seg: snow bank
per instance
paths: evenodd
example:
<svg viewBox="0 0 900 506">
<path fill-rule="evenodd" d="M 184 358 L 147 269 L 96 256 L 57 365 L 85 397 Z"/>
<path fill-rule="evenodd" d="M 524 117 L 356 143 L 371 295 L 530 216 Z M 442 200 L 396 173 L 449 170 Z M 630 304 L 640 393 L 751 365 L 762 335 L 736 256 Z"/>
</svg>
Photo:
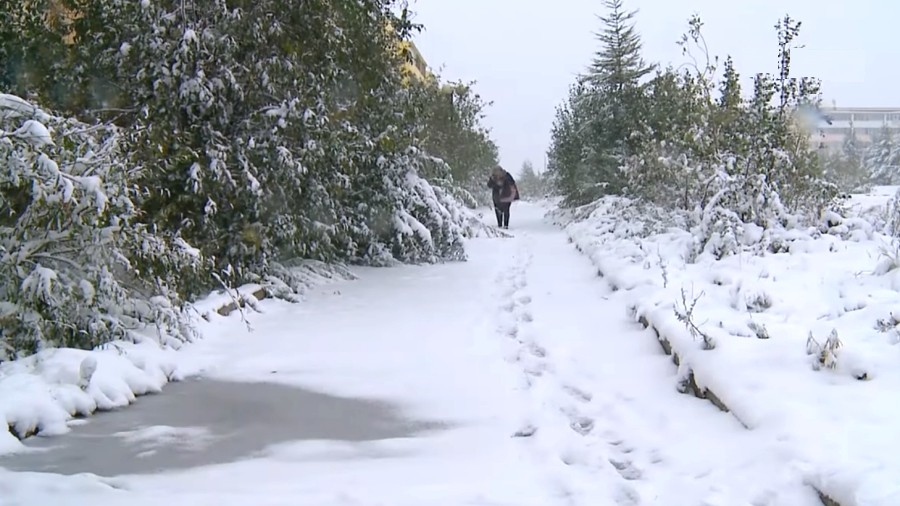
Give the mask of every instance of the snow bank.
<svg viewBox="0 0 900 506">
<path fill-rule="evenodd" d="M 116 341 L 91 350 L 64 348 L 47 349 L 26 358 L 0 363 L 0 423 L 5 422 L 10 431 L 0 431 L 0 454 L 26 451 L 19 440 L 36 434 L 55 435 L 67 432 L 73 419 L 90 415 L 95 412 L 122 408 L 132 403 L 137 396 L 159 392 L 168 382 L 184 379 L 184 369 L 192 370 L 175 348 L 160 344 L 166 342 L 180 345 L 180 341 L 160 338 L 150 328 L 140 334 L 145 338 L 137 342 Z M 260 285 L 247 285 L 234 290 L 216 292 L 192 305 L 199 315 L 198 326 L 202 336 L 212 321 L 239 308 L 248 306 L 260 312 L 259 299 L 266 298 L 273 288 Z M 354 275 L 344 268 L 315 262 L 305 262 L 292 272 L 310 288 L 336 280 L 353 279 Z"/>
<path fill-rule="evenodd" d="M 141 343 L 115 342 L 96 350 L 48 349 L 23 359 L 0 364 L 0 417 L 9 426 L 10 432 L 0 432 L 0 454 L 22 449 L 19 439 L 35 434 L 57 435 L 68 431 L 68 422 L 75 417 L 89 415 L 98 410 L 109 410 L 129 405 L 137 396 L 157 392 L 169 381 L 181 379 L 173 349 L 161 347 L 150 339 Z"/>
<path fill-rule="evenodd" d="M 900 406 L 895 400 L 900 383 L 900 271 L 884 260 L 883 252 L 898 249 L 877 228 L 858 216 L 833 220 L 827 234 L 817 229 L 781 231 L 768 238 L 783 253 L 741 254 L 718 260 L 706 254 L 695 255 L 694 237 L 677 223 L 642 213 L 640 219 L 628 219 L 632 204 L 623 199 L 608 198 L 582 208 L 555 213 L 555 219 L 565 227 L 574 245 L 591 259 L 601 274 L 617 289 L 635 318 L 654 328 L 677 356 L 687 389 L 722 405 L 749 429 L 769 431 L 801 461 L 810 463 L 809 483 L 842 506 L 900 504 L 900 439 L 894 437 Z M 888 199 L 878 195 L 850 200 L 856 212 L 870 212 Z"/>
<path fill-rule="evenodd" d="M 896 186 L 875 186 L 867 194 L 851 194 L 848 204 L 851 209 L 857 214 L 863 214 L 869 211 L 881 211 L 892 197 L 896 195 L 900 187 Z"/>
</svg>

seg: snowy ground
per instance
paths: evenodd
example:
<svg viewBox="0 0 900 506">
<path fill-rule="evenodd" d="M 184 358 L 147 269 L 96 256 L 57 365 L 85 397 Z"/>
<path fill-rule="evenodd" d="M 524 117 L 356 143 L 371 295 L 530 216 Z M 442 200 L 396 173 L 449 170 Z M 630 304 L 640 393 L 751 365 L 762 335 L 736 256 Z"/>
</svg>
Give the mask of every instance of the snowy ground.
<svg viewBox="0 0 900 506">
<path fill-rule="evenodd" d="M 900 439 L 894 437 L 900 408 L 895 399 L 900 387 L 900 272 L 897 268 L 898 245 L 862 218 L 850 218 L 827 235 L 814 231 L 792 231 L 781 238 L 790 252 L 760 256 L 750 254 L 728 257 L 719 261 L 702 255 L 696 262 L 685 262 L 692 238 L 688 233 L 674 228 L 662 233 L 634 234 L 640 227 L 622 220 L 623 210 L 611 201 L 568 225 L 567 233 L 610 283 L 620 288 L 621 300 L 662 333 L 682 359 L 682 375 L 692 371 L 699 385 L 712 391 L 752 433 L 758 434 L 789 462 L 795 462 L 808 481 L 844 506 L 883 506 L 900 504 Z M 879 222 L 880 209 L 897 188 L 877 188 L 871 195 L 853 196 L 851 208 Z M 686 314 L 696 300 L 691 320 L 715 345 L 711 350 L 701 335 L 692 335 L 675 313 Z M 819 357 L 833 331 L 841 345 L 824 357 L 833 368 L 819 365 Z"/>
<path fill-rule="evenodd" d="M 205 339 L 167 356 L 170 372 L 181 376 L 199 373 L 218 380 L 283 383 L 335 395 L 377 399 L 399 405 L 408 417 L 442 422 L 445 427 L 409 437 L 355 443 L 324 440 L 281 443 L 249 458 L 233 462 L 152 474 L 107 477 L 0 471 L 0 505 L 247 505 L 510 505 L 812 506 L 821 504 L 805 481 L 822 461 L 803 451 L 811 439 L 832 437 L 832 422 L 815 419 L 829 406 L 848 401 L 842 418 L 871 414 L 873 398 L 895 374 L 887 368 L 896 349 L 886 345 L 867 363 L 876 379 L 862 383 L 840 373 L 810 371 L 802 336 L 785 339 L 776 324 L 769 329 L 782 355 L 751 353 L 745 363 L 708 361 L 711 365 L 766 371 L 791 370 L 806 383 L 783 383 L 778 391 L 771 391 L 778 377 L 736 374 L 732 383 L 750 411 L 768 394 L 772 406 L 756 418 L 761 429 L 749 430 L 707 402 L 677 392 L 680 373 L 661 350 L 653 333 L 640 327 L 626 311 L 636 292 L 610 289 L 591 260 L 574 249 L 565 232 L 545 222 L 541 206 L 522 203 L 513 207 L 511 238 L 475 239 L 469 245 L 470 262 L 444 265 L 355 270 L 359 280 L 332 283 L 312 290 L 302 304 L 263 300 L 264 315 L 250 315 L 253 332 L 248 332 L 237 315 L 211 318 Z M 119 437 L 202 438 L 204 427 L 192 427 L 194 436 L 149 423 Z M 789 306 L 805 314 L 820 314 L 815 283 L 804 288 L 811 297 L 807 307 Z M 833 454 L 853 450 L 850 445 L 822 438 L 819 446 Z M 847 428 L 851 437 L 888 419 L 886 415 Z M 796 407 L 818 405 L 820 410 L 795 419 Z M 787 277 L 798 264 L 768 269 Z M 77 370 L 59 380 L 77 384 Z M 622 264 L 622 277 L 634 273 Z M 870 437 L 858 445 L 870 449 Z M 740 379 L 754 380 L 744 388 Z"/>
<path fill-rule="evenodd" d="M 879 210 L 883 209 L 887 202 L 898 192 L 898 186 L 874 186 L 868 193 L 862 194 L 853 194 L 849 203 L 852 210 L 858 214 L 862 214 L 872 210 Z"/>
<path fill-rule="evenodd" d="M 159 392 L 169 381 L 181 379 L 195 372 L 200 365 L 188 355 L 179 353 L 181 342 L 171 341 L 171 346 L 162 347 L 158 343 L 167 339 L 149 335 L 141 343 L 113 342 L 91 351 L 72 349 L 48 349 L 23 359 L 0 364 L 0 426 L 8 426 L 21 436 L 38 432 L 46 436 L 66 433 L 73 416 L 87 416 L 99 410 L 110 410 L 129 405 L 137 396 Z M 218 309 L 241 298 L 251 305 L 257 304 L 253 294 L 261 287 L 249 285 L 229 293 L 223 292 L 211 295 L 195 304 L 197 320 L 203 332 L 216 333 L 215 325 L 204 322 L 215 316 Z M 340 279 L 352 278 L 352 274 L 340 268 L 312 262 L 296 269 L 297 277 L 308 287 L 318 286 Z M 0 430 L 0 455 L 23 450 L 22 444 L 9 432 Z"/>
</svg>

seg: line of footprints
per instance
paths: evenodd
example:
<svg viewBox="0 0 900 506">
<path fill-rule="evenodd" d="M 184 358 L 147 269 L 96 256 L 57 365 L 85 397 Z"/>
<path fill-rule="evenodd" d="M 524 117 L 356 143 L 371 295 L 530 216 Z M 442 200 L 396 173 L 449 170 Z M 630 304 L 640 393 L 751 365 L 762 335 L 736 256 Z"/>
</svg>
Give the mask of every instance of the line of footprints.
<svg viewBox="0 0 900 506">
<path fill-rule="evenodd" d="M 527 251 L 518 253 L 514 267 L 501 274 L 498 280 L 502 288 L 500 309 L 501 313 L 500 332 L 514 342 L 507 360 L 522 366 L 525 376 L 526 385 L 529 389 L 551 369 L 547 349 L 530 337 L 526 327 L 534 321 L 530 307 L 532 299 L 527 290 L 527 278 L 526 273 L 531 261 L 531 255 Z M 607 434 L 607 443 L 610 450 L 617 457 L 611 457 L 607 460 L 625 480 L 639 480 L 642 476 L 641 471 L 633 466 L 628 456 L 633 450 L 614 434 Z M 560 406 L 560 411 L 567 415 L 570 429 L 583 436 L 591 434 L 595 428 L 594 419 L 579 412 L 577 408 L 568 408 Z M 579 404 L 590 404 L 593 399 L 593 393 L 572 385 L 563 385 L 562 390 Z M 514 432 L 513 437 L 531 438 L 537 431 L 538 427 L 527 425 Z M 629 494 L 622 503 L 638 504 L 638 497 L 634 494 Z"/>
</svg>

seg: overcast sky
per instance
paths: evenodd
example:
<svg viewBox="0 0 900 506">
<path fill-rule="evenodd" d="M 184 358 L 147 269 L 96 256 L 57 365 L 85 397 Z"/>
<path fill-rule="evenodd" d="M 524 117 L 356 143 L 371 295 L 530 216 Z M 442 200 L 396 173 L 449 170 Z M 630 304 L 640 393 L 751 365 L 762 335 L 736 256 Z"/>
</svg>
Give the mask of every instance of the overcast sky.
<svg viewBox="0 0 900 506">
<path fill-rule="evenodd" d="M 586 67 L 598 46 L 592 34 L 601 27 L 596 15 L 603 14 L 601 0 L 410 0 L 410 9 L 415 12 L 415 22 L 425 25 L 425 30 L 413 38 L 431 67 L 439 69 L 446 79 L 477 80 L 477 91 L 494 104 L 487 110 L 487 123 L 500 149 L 502 165 L 515 174 L 525 159 L 530 159 L 539 170 L 543 166 L 555 107 L 565 98 L 569 84 Z M 700 14 L 711 53 L 734 58 L 738 71 L 747 77 L 759 72 L 777 71 L 777 42 L 773 24 L 786 13 L 803 22 L 799 42 L 807 46 L 793 53 L 794 74 L 815 76 L 822 79 L 826 103 L 842 106 L 900 106 L 900 3 L 889 0 L 730 0 L 624 0 L 627 9 L 640 9 L 635 21 L 643 41 L 646 61 L 680 64 L 685 61 L 675 43 L 680 37 L 692 12 Z"/>
</svg>

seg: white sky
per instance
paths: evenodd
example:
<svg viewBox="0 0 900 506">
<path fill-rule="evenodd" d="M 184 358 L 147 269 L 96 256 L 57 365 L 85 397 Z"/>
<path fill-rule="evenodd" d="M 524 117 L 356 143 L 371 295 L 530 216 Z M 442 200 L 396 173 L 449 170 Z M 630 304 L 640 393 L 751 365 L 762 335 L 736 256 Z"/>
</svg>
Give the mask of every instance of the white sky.
<svg viewBox="0 0 900 506">
<path fill-rule="evenodd" d="M 555 108 L 564 98 L 575 75 L 584 70 L 598 46 L 592 34 L 601 27 L 596 15 L 604 13 L 599 0 L 410 0 L 410 10 L 415 12 L 415 22 L 425 25 L 425 30 L 413 38 L 427 62 L 447 79 L 475 80 L 477 91 L 494 104 L 488 109 L 486 122 L 500 148 L 501 162 L 509 171 L 518 172 L 523 160 L 530 159 L 539 170 L 543 165 Z M 803 22 L 798 42 L 807 46 L 793 53 L 794 75 L 809 75 L 822 79 L 825 102 L 845 106 L 900 106 L 900 3 L 888 0 L 730 0 L 625 0 L 626 9 L 640 9 L 635 20 L 644 44 L 644 56 L 647 61 L 679 64 L 685 61 L 675 43 L 684 34 L 688 17 L 696 11 L 705 22 L 704 30 L 712 55 L 733 56 L 738 71 L 748 78 L 757 72 L 777 71 L 777 41 L 773 24 L 786 13 Z"/>
</svg>

